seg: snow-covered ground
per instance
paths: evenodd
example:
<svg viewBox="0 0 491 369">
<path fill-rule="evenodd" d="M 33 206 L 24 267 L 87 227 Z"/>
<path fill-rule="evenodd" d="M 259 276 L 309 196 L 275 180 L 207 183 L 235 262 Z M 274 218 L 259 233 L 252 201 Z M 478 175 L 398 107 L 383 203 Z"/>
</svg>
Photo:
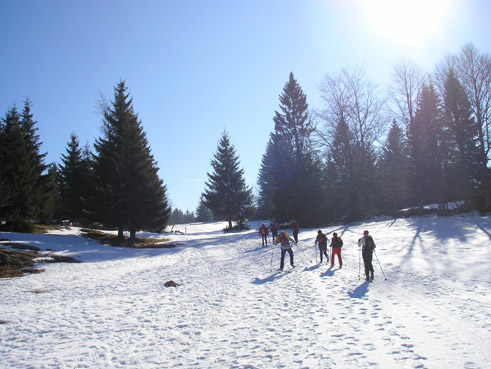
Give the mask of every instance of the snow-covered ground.
<svg viewBox="0 0 491 369">
<path fill-rule="evenodd" d="M 47 235 L 13 234 L 12 241 L 20 241 L 82 260 L 80 264 L 43 264 L 44 273 L 0 280 L 0 320 L 8 322 L 0 325 L 0 368 L 354 368 L 491 368 L 491 218 L 472 214 L 466 216 L 401 219 L 381 219 L 361 224 L 323 228 L 330 236 L 335 230 L 344 240 L 342 269 L 317 264 L 314 243 L 317 229 L 301 230 L 298 248 L 294 247 L 296 269 L 290 273 L 278 273 L 280 248 L 261 247 L 257 230 L 231 234 L 221 233 L 226 223 L 176 226 L 187 234 L 164 235 L 179 245 L 172 249 L 133 249 L 104 246 L 76 235 L 77 228 Z M 375 282 L 369 283 L 360 278 L 357 240 L 367 228 L 376 242 Z M 181 283 L 180 288 L 163 287 L 168 279 Z M 5 232 L 0 238 L 10 238 Z"/>
</svg>

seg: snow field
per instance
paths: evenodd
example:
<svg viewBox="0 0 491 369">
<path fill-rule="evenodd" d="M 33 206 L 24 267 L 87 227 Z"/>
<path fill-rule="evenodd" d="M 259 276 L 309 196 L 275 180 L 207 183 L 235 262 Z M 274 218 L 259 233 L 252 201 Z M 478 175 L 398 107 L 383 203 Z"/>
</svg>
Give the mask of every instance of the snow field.
<svg viewBox="0 0 491 369">
<path fill-rule="evenodd" d="M 278 272 L 280 251 L 278 246 L 262 247 L 256 230 L 242 233 L 222 234 L 224 223 L 186 225 L 187 234 L 166 235 L 178 248 L 138 250 L 105 246 L 65 232 L 54 235 L 13 234 L 13 240 L 22 241 L 82 260 L 80 264 L 44 264 L 45 273 L 0 281 L 0 319 L 9 323 L 0 325 L 0 367 L 5 368 L 291 368 L 458 368 L 491 368 L 491 324 L 490 217 L 468 216 L 446 218 L 430 217 L 395 220 L 381 219 L 361 224 L 323 228 L 329 236 L 335 231 L 344 239 L 342 268 L 316 264 L 315 229 L 300 230 L 298 247 L 294 247 L 296 269 L 290 273 Z M 362 264 L 360 280 L 358 239 L 365 228 L 369 230 L 377 245 L 374 261 L 375 283 L 364 282 Z M 182 285 L 176 288 L 164 288 L 166 280 L 174 280 Z M 380 266 L 388 277 L 385 281 Z"/>
</svg>

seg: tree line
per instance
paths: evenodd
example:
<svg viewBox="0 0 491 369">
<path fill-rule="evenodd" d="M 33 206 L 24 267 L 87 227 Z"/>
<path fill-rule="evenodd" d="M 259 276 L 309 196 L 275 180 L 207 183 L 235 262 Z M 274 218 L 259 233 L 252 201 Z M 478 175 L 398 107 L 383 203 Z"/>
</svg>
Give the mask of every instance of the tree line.
<svg viewBox="0 0 491 369">
<path fill-rule="evenodd" d="M 259 190 L 256 197 L 246 184 L 238 155 L 228 133 L 224 131 L 218 142 L 206 183 L 195 214 L 170 208 L 166 187 L 157 174 L 158 167 L 124 81 L 116 85 L 112 102 L 101 101 L 100 108 L 103 120 L 102 133 L 91 150 L 89 146 L 81 147 L 76 134 L 72 134 L 59 164 L 46 164 L 28 98 L 21 112 L 14 106 L 8 110 L 0 124 L 0 218 L 7 229 L 28 227 L 32 220 L 48 223 L 53 217 L 89 224 L 99 223 L 117 229 L 120 239 L 126 229 L 134 239 L 137 229 L 163 230 L 169 221 L 174 224 L 192 221 L 226 220 L 232 229 L 232 222 L 243 223 L 247 218 L 275 218 L 280 222 L 295 220 L 305 226 L 315 226 L 338 220 L 354 221 L 380 214 L 396 214 L 400 208 L 417 207 L 421 213 L 424 204 L 437 203 L 444 213 L 449 202 L 462 200 L 467 210 L 478 209 L 482 214 L 491 210 L 491 174 L 489 166 L 491 107 L 491 57 L 467 43 L 458 54 L 446 56 L 430 75 L 412 62 L 402 59 L 394 66 L 392 85 L 386 91 L 368 79 L 362 69 L 344 69 L 325 76 L 319 85 L 323 105 L 313 110 L 292 72 L 279 97 L 279 108 L 273 115 L 274 128 L 270 135 L 262 159 L 257 181 Z"/>
<path fill-rule="evenodd" d="M 102 224 L 118 230 L 118 239 L 124 238 L 124 231 L 129 231 L 131 240 L 135 238 L 136 231 L 142 229 L 160 231 L 166 226 L 170 213 L 165 185 L 158 175 L 157 163 L 153 157 L 141 122 L 133 109 L 132 99 L 127 91 L 126 83 L 122 80 L 114 89 L 114 99 L 110 102 L 101 99 L 100 108 L 102 116 L 102 136 L 95 141 L 93 153 L 88 147 L 81 148 L 77 136 L 73 133 L 59 164 L 44 165 L 45 154 L 41 154 L 39 137 L 36 133 L 35 122 L 30 111 L 31 104 L 28 99 L 20 115 L 15 106 L 8 111 L 2 122 L 0 133 L 0 179 L 0 219 L 4 221 L 3 227 L 7 229 L 29 228 L 32 219 L 47 223 L 54 217 L 86 225 Z"/>
<path fill-rule="evenodd" d="M 282 223 L 296 220 L 305 226 L 316 226 L 339 220 L 354 221 L 382 214 L 396 215 L 401 208 L 416 207 L 416 213 L 423 214 L 425 204 L 438 203 L 439 213 L 448 213 L 448 203 L 455 202 L 463 203 L 462 211 L 477 210 L 483 214 L 491 210 L 491 173 L 488 165 L 489 159 L 491 124 L 491 59 L 488 54 L 482 53 L 471 44 L 466 44 L 457 55 L 448 55 L 437 65 L 433 73 L 425 73 L 415 63 L 402 59 L 393 67 L 393 82 L 387 92 L 367 78 L 363 69 L 344 69 L 325 76 L 320 85 L 323 106 L 310 110 L 306 97 L 292 72 L 279 97 L 280 105 L 273 118 L 274 125 L 262 159 L 258 177 L 259 192 L 255 203 L 257 219 L 275 218 Z M 204 193 L 205 202 L 212 210 L 216 209 L 215 198 L 221 198 L 220 210 L 226 207 L 229 189 L 220 189 L 224 182 L 219 180 L 226 165 L 226 153 L 232 146 L 222 137 L 213 163 L 214 173 L 209 175 L 210 180 Z M 246 195 L 240 207 L 234 200 L 235 209 L 248 209 L 251 205 L 250 198 Z M 231 210 L 227 213 L 239 221 L 243 218 L 239 210 Z M 245 192 L 243 181 L 236 189 L 239 193 Z"/>
</svg>

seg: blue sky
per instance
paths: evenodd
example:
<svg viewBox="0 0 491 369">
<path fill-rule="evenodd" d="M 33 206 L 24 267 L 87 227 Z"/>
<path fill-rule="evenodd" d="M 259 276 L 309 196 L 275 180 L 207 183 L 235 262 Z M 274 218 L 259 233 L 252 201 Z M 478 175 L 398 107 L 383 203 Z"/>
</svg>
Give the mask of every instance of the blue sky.
<svg viewBox="0 0 491 369">
<path fill-rule="evenodd" d="M 402 56 L 422 65 L 429 72 L 447 53 L 457 53 L 466 42 L 472 42 L 480 51 L 491 53 L 491 2 L 484 0 L 240 0 L 208 1 L 167 0 L 153 1 L 99 0 L 73 1 L 1 0 L 0 5 L 0 113 L 3 118 L 8 108 L 15 104 L 21 109 L 26 96 L 32 100 L 34 114 L 48 162 L 59 162 L 72 132 L 78 134 L 81 144 L 91 145 L 101 134 L 97 104 L 101 92 L 108 99 L 112 99 L 114 85 L 125 79 L 134 102 L 134 107 L 141 120 L 173 206 L 194 211 L 202 192 L 221 133 L 227 129 L 239 156 L 248 184 L 255 187 L 259 168 L 273 124 L 274 113 L 279 107 L 279 98 L 290 72 L 294 73 L 312 108 L 322 108 L 318 86 L 325 75 L 346 68 L 363 66 L 372 81 L 383 86 L 390 82 L 392 66 Z"/>
</svg>

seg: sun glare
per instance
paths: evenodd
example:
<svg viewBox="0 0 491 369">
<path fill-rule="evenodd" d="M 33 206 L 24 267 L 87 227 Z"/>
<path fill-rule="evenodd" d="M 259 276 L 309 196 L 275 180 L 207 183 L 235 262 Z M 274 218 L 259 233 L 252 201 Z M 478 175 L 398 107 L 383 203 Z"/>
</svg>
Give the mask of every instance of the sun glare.
<svg viewBox="0 0 491 369">
<path fill-rule="evenodd" d="M 423 43 L 426 37 L 431 37 L 437 35 L 441 30 L 448 11 L 449 4 L 449 0 L 363 0 L 364 13 L 369 23 L 376 29 L 394 41 L 400 43 L 406 43 L 413 46 L 417 46 Z"/>
</svg>

